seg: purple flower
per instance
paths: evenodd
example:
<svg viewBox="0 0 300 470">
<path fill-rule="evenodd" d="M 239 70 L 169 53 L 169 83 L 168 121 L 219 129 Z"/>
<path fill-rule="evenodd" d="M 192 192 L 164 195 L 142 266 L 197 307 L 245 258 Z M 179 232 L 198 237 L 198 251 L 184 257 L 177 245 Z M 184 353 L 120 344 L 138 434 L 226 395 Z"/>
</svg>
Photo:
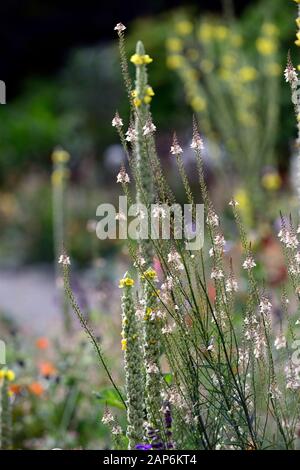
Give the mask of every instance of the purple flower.
<svg viewBox="0 0 300 470">
<path fill-rule="evenodd" d="M 150 450 L 152 449 L 152 445 L 150 444 L 137 444 L 135 447 L 136 450 Z"/>
</svg>

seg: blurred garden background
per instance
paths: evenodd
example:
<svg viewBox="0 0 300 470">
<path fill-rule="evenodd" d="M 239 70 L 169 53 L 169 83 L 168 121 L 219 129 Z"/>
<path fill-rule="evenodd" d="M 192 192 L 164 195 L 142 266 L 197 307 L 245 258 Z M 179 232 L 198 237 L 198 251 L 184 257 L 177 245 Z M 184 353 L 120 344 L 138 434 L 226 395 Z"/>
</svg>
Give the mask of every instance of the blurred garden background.
<svg viewBox="0 0 300 470">
<path fill-rule="evenodd" d="M 1 42 L 0 79 L 6 83 L 7 103 L 0 107 L 0 337 L 7 344 L 7 360 L 17 374 L 15 393 L 16 448 L 104 447 L 108 439 L 100 422 L 101 407 L 106 403 L 119 405 L 94 361 L 91 347 L 74 320 L 69 327 L 72 341 L 66 340 L 60 307 L 60 288 L 57 273 L 57 257 L 63 229 L 64 245 L 72 261 L 72 280 L 74 291 L 99 337 L 105 351 L 109 350 L 111 366 L 116 377 L 122 374 L 119 346 L 120 307 L 117 280 L 125 271 L 128 264 L 127 246 L 121 241 L 99 241 L 95 234 L 96 207 L 103 202 L 117 203 L 120 190 L 115 178 L 125 157 L 111 122 L 117 108 L 126 122 L 128 115 L 128 103 L 121 76 L 116 35 L 113 28 L 121 20 L 126 26 L 127 51 L 129 56 L 134 52 L 136 41 L 141 38 L 152 59 L 150 83 L 153 89 L 152 110 L 154 121 L 159 128 L 158 150 L 177 197 L 183 201 L 183 190 L 176 186 L 176 170 L 169 156 L 172 133 L 176 131 L 185 149 L 189 149 L 193 114 L 197 117 L 206 144 L 205 163 L 207 180 L 215 205 L 224 216 L 223 223 L 234 245 L 234 230 L 227 203 L 233 195 L 239 202 L 243 220 L 251 234 L 254 247 L 266 262 L 268 284 L 277 286 L 286 275 L 276 239 L 280 210 L 288 214 L 295 209 L 293 142 L 296 130 L 289 89 L 283 75 L 289 48 L 296 65 L 294 3 L 285 0 L 189 1 L 115 2 L 104 3 L 88 0 L 84 2 L 23 0 L 8 2 L 1 7 Z M 186 150 L 187 171 L 192 179 L 195 173 L 190 150 Z M 56 159 L 59 147 L 69 153 L 64 162 Z"/>
</svg>

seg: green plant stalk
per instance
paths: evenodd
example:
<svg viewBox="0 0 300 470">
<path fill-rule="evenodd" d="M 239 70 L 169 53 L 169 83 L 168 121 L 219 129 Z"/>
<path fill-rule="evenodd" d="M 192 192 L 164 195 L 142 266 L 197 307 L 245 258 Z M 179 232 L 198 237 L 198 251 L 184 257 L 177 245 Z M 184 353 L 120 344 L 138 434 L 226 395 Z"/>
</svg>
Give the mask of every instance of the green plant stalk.
<svg viewBox="0 0 300 470">
<path fill-rule="evenodd" d="M 10 399 L 8 392 L 8 382 L 4 377 L 3 381 L 1 389 L 0 387 L 1 404 L 0 417 L 1 415 L 0 428 L 1 432 L 0 433 L 0 448 L 3 450 L 12 450 L 12 411 Z"/>
<path fill-rule="evenodd" d="M 143 371 L 141 365 L 142 353 L 140 341 L 140 335 L 135 312 L 135 307 L 132 292 L 132 286 L 123 286 L 122 305 L 122 336 L 124 344 L 124 362 L 126 386 L 127 404 L 127 435 L 129 443 L 129 449 L 135 449 L 135 445 L 143 441 L 144 400 L 143 393 Z M 125 274 L 126 279 L 129 276 Z"/>
</svg>

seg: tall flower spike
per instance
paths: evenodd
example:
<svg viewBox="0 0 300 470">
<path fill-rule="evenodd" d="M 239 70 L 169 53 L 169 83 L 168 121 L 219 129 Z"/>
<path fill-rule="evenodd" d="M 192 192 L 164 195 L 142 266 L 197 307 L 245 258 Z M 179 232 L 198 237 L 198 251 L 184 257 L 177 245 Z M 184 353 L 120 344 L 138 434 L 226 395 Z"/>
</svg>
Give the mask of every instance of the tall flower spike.
<svg viewBox="0 0 300 470">
<path fill-rule="evenodd" d="M 14 380 L 15 376 L 14 372 L 10 370 L 5 369 L 0 371 L 0 412 L 1 410 L 0 419 L 0 450 L 8 450 L 12 449 L 12 409 L 11 402 L 9 394 L 9 389 L 8 382 Z"/>
<path fill-rule="evenodd" d="M 120 281 L 120 286 L 123 290 L 122 301 L 122 349 L 124 352 L 124 360 L 126 384 L 127 404 L 127 419 L 128 423 L 127 430 L 127 435 L 129 442 L 129 449 L 134 449 L 137 444 L 142 441 L 143 435 L 143 421 L 144 415 L 143 411 L 144 407 L 143 398 L 143 380 L 141 362 L 141 358 L 142 354 L 140 342 L 140 334 L 135 313 L 135 307 L 133 299 L 132 290 L 134 283 L 133 279 L 126 273 Z"/>
</svg>

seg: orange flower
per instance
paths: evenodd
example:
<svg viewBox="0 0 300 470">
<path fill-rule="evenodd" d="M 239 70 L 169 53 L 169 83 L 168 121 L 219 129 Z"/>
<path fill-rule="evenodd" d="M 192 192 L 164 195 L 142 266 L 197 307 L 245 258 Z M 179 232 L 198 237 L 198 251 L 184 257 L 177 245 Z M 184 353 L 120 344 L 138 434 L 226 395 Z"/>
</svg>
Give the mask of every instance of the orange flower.
<svg viewBox="0 0 300 470">
<path fill-rule="evenodd" d="M 33 382 L 27 386 L 29 390 L 33 395 L 40 396 L 44 393 L 44 388 L 41 383 L 37 382 Z"/>
<path fill-rule="evenodd" d="M 58 372 L 53 364 L 53 363 L 44 361 L 46 362 L 41 362 L 38 366 L 39 370 L 41 375 L 46 376 L 53 376 Z"/>
<path fill-rule="evenodd" d="M 36 347 L 41 350 L 44 350 L 48 348 L 49 346 L 49 340 L 45 337 L 41 337 L 36 340 Z"/>
<path fill-rule="evenodd" d="M 9 387 L 9 392 L 13 395 L 19 395 L 21 392 L 21 386 L 17 384 L 11 384 Z"/>
</svg>

